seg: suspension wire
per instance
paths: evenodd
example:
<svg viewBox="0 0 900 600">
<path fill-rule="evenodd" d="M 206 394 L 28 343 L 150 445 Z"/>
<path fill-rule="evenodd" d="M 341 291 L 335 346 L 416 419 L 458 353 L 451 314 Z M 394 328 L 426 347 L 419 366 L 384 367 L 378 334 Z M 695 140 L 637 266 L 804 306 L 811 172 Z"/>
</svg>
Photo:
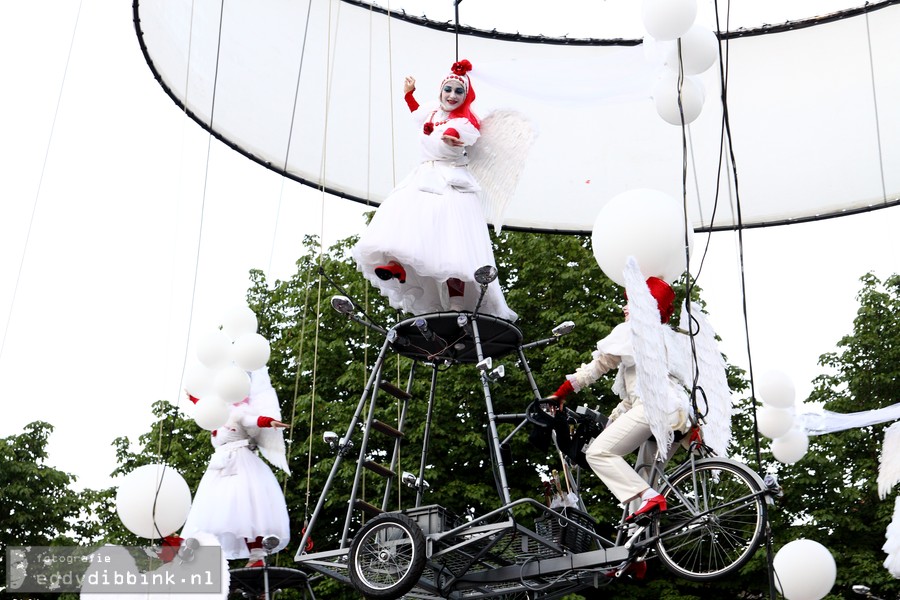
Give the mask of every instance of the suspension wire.
<svg viewBox="0 0 900 600">
<path fill-rule="evenodd" d="M 60 108 L 67 78 L 83 2 L 79 0 L 79 3 L 74 22 L 65 64 L 50 129 L 38 182 L 38 186 L 36 190 L 22 251 L 6 321 L 0 346 L 0 362 L 2 359 L 15 305 L 27 255 L 43 184 Z"/>
<path fill-rule="evenodd" d="M 877 147 L 878 151 L 880 180 L 882 191 L 883 202 L 887 204 L 887 197 L 885 181 L 883 151 L 880 133 L 880 125 L 875 76 L 874 60 L 872 50 L 872 42 L 869 13 L 865 12 L 866 33 L 869 63 L 871 81 L 872 85 L 872 99 L 875 122 Z"/>
<path fill-rule="evenodd" d="M 186 336 L 182 361 L 181 381 L 185 376 L 186 364 L 195 304 L 201 252 L 202 248 L 205 207 L 208 189 L 210 160 L 213 137 L 211 132 L 215 114 L 215 107 L 224 14 L 224 0 L 221 0 L 217 39 L 216 59 L 214 69 L 210 110 L 210 125 L 207 143 L 203 188 L 201 193 L 200 216 L 197 234 L 197 241 L 191 289 L 188 324 L 188 335 Z M 160 423 L 157 439 L 157 455 L 163 465 L 163 469 L 158 480 L 153 502 L 154 510 L 158 501 L 167 467 L 166 463 L 170 455 L 174 436 L 175 420 L 169 420 L 169 426 L 167 435 L 163 436 L 163 427 Z M 192 1 L 188 38 L 189 40 L 188 67 L 185 73 L 185 90 L 189 89 L 187 83 L 189 78 L 190 68 L 190 51 L 192 40 L 194 5 Z M 184 396 L 180 389 L 176 396 L 175 408 L 179 407 Z M 153 524 L 161 539 L 163 535 L 155 523 Z M 184 105 L 186 114 L 188 104 L 185 100 Z M 167 440 L 163 448 L 163 437 Z"/>
<path fill-rule="evenodd" d="M 455 26 L 455 31 L 454 35 L 455 39 L 455 61 L 458 62 L 459 60 L 459 44 L 460 30 L 459 9 L 459 5 L 463 0 L 454 0 Z"/>
<path fill-rule="evenodd" d="M 729 117 L 727 95 L 729 64 L 729 39 L 725 38 L 724 60 L 721 44 L 719 47 L 722 108 L 723 138 L 726 143 L 733 181 L 733 196 L 737 219 L 738 252 L 742 309 L 747 356 L 753 420 L 753 431 L 755 456 L 758 471 L 762 472 L 762 465 L 756 404 L 754 379 L 749 326 L 749 316 L 747 307 L 746 278 L 744 258 L 743 227 L 738 174 Z M 766 519 L 766 552 L 770 599 L 774 600 L 777 596 L 775 582 L 774 559 L 770 521 Z M 730 28 L 730 16 L 731 0 L 726 0 L 726 30 Z M 719 21 L 719 13 L 718 0 L 714 0 L 717 31 L 722 31 Z"/>
</svg>

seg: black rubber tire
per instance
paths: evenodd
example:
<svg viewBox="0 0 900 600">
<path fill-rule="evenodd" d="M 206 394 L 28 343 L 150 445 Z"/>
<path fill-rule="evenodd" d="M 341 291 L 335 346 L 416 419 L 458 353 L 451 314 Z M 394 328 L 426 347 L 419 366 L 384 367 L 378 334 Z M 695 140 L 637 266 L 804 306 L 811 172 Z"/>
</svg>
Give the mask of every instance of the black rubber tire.
<svg viewBox="0 0 900 600">
<path fill-rule="evenodd" d="M 654 535 L 660 536 L 655 546 L 661 562 L 676 575 L 689 580 L 701 582 L 717 580 L 732 574 L 749 561 L 763 540 L 766 520 L 766 505 L 759 482 L 749 468 L 712 458 L 698 461 L 695 467 L 676 474 L 670 479 L 671 487 L 664 491 L 668 509 L 655 518 L 652 526 Z"/>
<path fill-rule="evenodd" d="M 348 569 L 350 579 L 355 588 L 367 598 L 382 600 L 392 600 L 402 597 L 416 585 L 425 568 L 425 537 L 417 523 L 409 517 L 400 513 L 384 513 L 367 522 L 356 534 L 351 542 Z"/>
</svg>

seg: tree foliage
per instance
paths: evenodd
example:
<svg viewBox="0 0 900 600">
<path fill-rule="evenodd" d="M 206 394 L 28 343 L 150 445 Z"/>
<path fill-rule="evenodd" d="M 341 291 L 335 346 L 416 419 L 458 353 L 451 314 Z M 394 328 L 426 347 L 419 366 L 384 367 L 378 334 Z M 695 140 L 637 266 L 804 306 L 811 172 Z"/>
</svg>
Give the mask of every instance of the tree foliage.
<svg viewBox="0 0 900 600">
<path fill-rule="evenodd" d="M 289 460 L 293 475 L 282 479 L 291 520 L 293 543 L 277 559 L 281 566 L 291 566 L 303 529 L 315 507 L 335 459 L 335 453 L 323 440 L 323 432 L 333 431 L 342 437 L 359 409 L 364 420 L 368 405 L 359 402 L 385 338 L 330 308 L 332 294 L 350 295 L 371 321 L 389 327 L 408 317 L 393 311 L 356 270 L 348 252 L 355 240 L 346 239 L 325 250 L 309 237 L 295 274 L 285 281 L 268 281 L 262 272 L 252 271 L 247 300 L 259 317 L 259 331 L 271 343 L 270 374 L 282 404 L 283 420 L 289 421 Z M 777 464 L 754 429 L 754 399 L 739 396 L 748 387 L 741 371 L 731 365 L 728 378 L 736 399 L 733 454 L 757 468 L 777 472 L 787 495 L 770 509 L 773 553 L 761 549 L 736 578 L 702 585 L 673 577 L 655 560 L 645 581 L 616 581 L 595 597 L 672 600 L 769 597 L 768 557 L 789 541 L 804 537 L 823 542 L 839 560 L 838 583 L 830 598 L 850 597 L 850 585 L 864 582 L 883 596 L 900 593 L 900 587 L 882 567 L 884 532 L 892 516 L 893 502 L 878 499 L 876 481 L 883 425 L 812 438 L 808 454 L 794 466 Z M 552 327 L 568 319 L 577 323 L 574 331 L 554 345 L 524 351 L 539 394 L 550 394 L 577 365 L 589 359 L 594 344 L 621 321 L 622 290 L 599 272 L 585 237 L 506 232 L 496 240 L 496 258 L 509 305 L 520 314 L 517 324 L 526 342 L 547 337 Z M 488 446 L 486 408 L 480 380 L 474 366 L 419 365 L 413 374 L 411 361 L 388 351 L 381 377 L 404 389 L 410 381 L 413 400 L 409 404 L 399 470 L 418 473 L 430 377 L 438 379 L 432 432 L 424 476 L 431 486 L 423 503 L 440 505 L 461 516 L 485 514 L 501 505 Z M 3 530 L 7 540 L 37 543 L 70 531 L 77 538 L 128 544 L 144 543 L 123 529 L 115 514 L 114 489 L 88 493 L 80 498 L 65 492 L 72 478 L 42 465 L 49 425 L 40 423 L 4 442 L 4 464 L 28 463 L 21 471 L 4 466 L 0 511 L 9 502 L 12 518 Z M 900 363 L 900 279 L 896 275 L 883 282 L 868 274 L 859 295 L 860 308 L 852 332 L 819 361 L 826 373 L 817 378 L 811 400 L 837 413 L 886 407 L 898 397 L 897 370 Z M 177 404 L 161 401 L 153 406 L 157 419 L 134 449 L 125 437 L 115 440 L 120 475 L 144 464 L 161 462 L 176 468 L 195 490 L 211 452 L 209 435 L 184 416 Z M 514 424 L 500 424 L 500 439 L 510 436 L 506 466 L 511 498 L 542 497 L 541 481 L 549 470 L 562 468 L 558 456 L 529 444 L 527 427 L 512 436 Z M 356 447 L 345 458 L 312 533 L 316 551 L 336 548 L 342 533 L 362 430 L 358 423 L 351 434 Z M 490 387 L 494 409 L 497 414 L 520 414 L 534 397 L 523 365 L 515 354 L 501 357 L 507 376 Z M 582 473 L 582 495 L 593 517 L 604 527 L 618 522 L 622 510 L 593 473 Z M 44 477 L 49 505 L 29 517 L 23 516 L 25 482 Z M 576 400 L 607 412 L 613 405 L 610 376 L 581 393 Z M 324 577 L 315 584 L 318 598 L 357 598 L 350 588 Z M 363 481 L 358 497 L 380 506 L 385 481 L 370 473 Z M 399 403 L 383 392 L 377 397 L 377 419 L 396 425 Z M 387 465 L 390 461 L 388 440 L 373 432 L 367 456 Z M 394 484 L 389 507 L 412 506 L 414 491 Z M 92 513 L 90 530 L 78 531 L 72 524 L 85 509 Z M 354 532 L 365 517 L 355 513 L 348 527 Z"/>
<path fill-rule="evenodd" d="M 884 500 L 879 499 L 877 481 L 882 441 L 888 423 L 811 437 L 807 454 L 794 465 L 782 465 L 769 458 L 775 466 L 787 493 L 772 518 L 777 548 L 794 539 L 806 538 L 818 541 L 830 549 L 838 564 L 837 583 L 830 598 L 852 598 L 852 584 L 866 584 L 878 597 L 900 596 L 900 585 L 883 566 L 885 532 L 893 516 L 895 493 Z M 852 332 L 838 342 L 836 351 L 822 355 L 819 362 L 826 372 L 817 378 L 809 402 L 820 403 L 825 410 L 841 413 L 852 413 L 887 407 L 900 401 L 900 276 L 894 275 L 882 282 L 871 273 L 861 278 L 862 288 L 857 297 L 859 305 Z"/>
</svg>

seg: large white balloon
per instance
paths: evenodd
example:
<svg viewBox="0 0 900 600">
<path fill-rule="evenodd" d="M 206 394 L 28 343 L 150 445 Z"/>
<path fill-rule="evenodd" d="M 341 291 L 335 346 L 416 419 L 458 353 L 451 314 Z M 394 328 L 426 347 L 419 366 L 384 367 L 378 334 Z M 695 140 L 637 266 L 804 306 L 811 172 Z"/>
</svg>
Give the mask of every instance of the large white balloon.
<svg viewBox="0 0 900 600">
<path fill-rule="evenodd" d="M 222 327 L 225 333 L 231 340 L 235 340 L 239 337 L 243 335 L 256 332 L 258 327 L 258 321 L 254 312 L 248 306 L 239 306 L 230 310 L 223 318 Z"/>
<path fill-rule="evenodd" d="M 214 374 L 214 371 L 201 363 L 195 363 L 189 367 L 185 375 L 184 383 L 184 387 L 187 392 L 194 397 L 199 398 L 211 392 Z"/>
<path fill-rule="evenodd" d="M 269 359 L 271 351 L 269 342 L 261 335 L 257 333 L 249 333 L 239 337 L 234 341 L 233 350 L 233 358 L 235 363 L 241 368 L 247 371 L 253 371 L 266 365 Z"/>
<path fill-rule="evenodd" d="M 197 349 L 197 358 L 202 364 L 211 369 L 216 369 L 222 366 L 230 359 L 231 345 L 231 339 L 221 330 L 217 329 L 205 334 L 200 338 Z"/>
<path fill-rule="evenodd" d="M 795 400 L 795 389 L 791 378 L 781 371 L 775 370 L 769 370 L 757 378 L 756 391 L 759 398 L 764 404 L 778 408 L 790 408 L 794 406 Z"/>
<path fill-rule="evenodd" d="M 200 398 L 193 408 L 192 414 L 195 421 L 201 428 L 210 431 L 216 430 L 227 422 L 230 414 L 230 406 L 217 396 L 211 394 Z"/>
<path fill-rule="evenodd" d="M 657 112 L 662 119 L 671 124 L 680 126 L 682 122 L 682 113 L 684 125 L 694 121 L 701 113 L 705 97 L 705 92 L 701 83 L 692 77 L 684 77 L 681 82 L 681 103 L 679 107 L 679 78 L 678 74 L 668 70 L 664 70 L 654 87 L 652 94 Z"/>
<path fill-rule="evenodd" d="M 648 189 L 635 189 L 617 195 L 602 208 L 596 218 L 592 234 L 592 249 L 599 266 L 609 278 L 620 285 L 625 286 L 623 273 L 628 256 L 634 256 L 644 276 L 649 277 L 654 276 L 671 283 L 678 279 L 687 268 L 685 244 L 687 238 L 688 253 L 692 247 L 693 231 L 689 226 L 686 239 L 682 205 L 671 196 L 659 191 Z"/>
<path fill-rule="evenodd" d="M 125 476 L 119 485 L 116 497 L 116 508 L 119 517 L 126 528 L 139 537 L 152 539 L 165 537 L 177 531 L 185 522 L 191 505 L 191 495 L 187 484 L 183 477 L 171 467 L 155 464 L 139 467 Z"/>
<path fill-rule="evenodd" d="M 233 403 L 240 402 L 249 395 L 251 383 L 249 376 L 245 370 L 235 365 L 231 365 L 218 370 L 214 378 L 213 385 L 213 390 L 221 399 L 224 403 Z"/>
<path fill-rule="evenodd" d="M 773 565 L 775 572 L 775 582 L 779 592 L 788 600 L 819 600 L 828 594 L 836 582 L 836 563 L 830 551 L 820 543 L 806 539 L 799 539 L 788 543 L 777 552 L 773 560 Z"/>
<path fill-rule="evenodd" d="M 719 55 L 719 47 L 718 38 L 709 28 L 694 24 L 680 39 L 681 47 L 681 64 L 683 68 L 683 73 L 687 75 L 695 75 L 704 72 L 714 64 Z M 679 53 L 677 41 L 666 44 L 665 64 L 675 72 L 679 72 Z"/>
<path fill-rule="evenodd" d="M 642 4 L 642 21 L 647 32 L 658 40 L 673 40 L 685 34 L 694 22 L 697 14 L 697 5 L 696 0 L 644 0 Z"/>
<path fill-rule="evenodd" d="M 793 428 L 783 435 L 772 441 L 771 448 L 774 457 L 779 461 L 786 464 L 793 464 L 800 460 L 807 453 L 809 440 L 806 432 L 798 428 Z"/>
<path fill-rule="evenodd" d="M 788 433 L 793 425 L 794 419 L 794 415 L 790 410 L 771 407 L 769 406 L 762 406 L 757 411 L 757 423 L 759 432 L 763 435 L 771 439 L 776 439 Z"/>
</svg>

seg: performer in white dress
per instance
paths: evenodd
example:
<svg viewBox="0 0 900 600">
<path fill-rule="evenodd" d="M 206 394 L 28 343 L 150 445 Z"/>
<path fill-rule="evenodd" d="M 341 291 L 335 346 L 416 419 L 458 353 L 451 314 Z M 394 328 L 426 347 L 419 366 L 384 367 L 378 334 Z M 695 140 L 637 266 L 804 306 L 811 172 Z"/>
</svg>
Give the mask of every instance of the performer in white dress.
<svg viewBox="0 0 900 600">
<path fill-rule="evenodd" d="M 475 270 L 486 265 L 496 266 L 482 205 L 478 195 L 481 188 L 467 166 L 469 158 L 466 149 L 477 141 L 480 135 L 480 123 L 469 107 L 476 96 L 467 73 L 472 67 L 468 60 L 454 63 L 450 74 L 441 81 L 438 105 L 431 108 L 421 107 L 413 96 L 416 80 L 407 76 L 404 87 L 406 103 L 420 126 L 421 164 L 399 184 L 381 204 L 370 223 L 351 252 L 359 271 L 385 295 L 393 307 L 415 315 L 446 310 L 474 310 L 481 289 L 474 279 Z M 507 305 L 498 282 L 494 281 L 488 286 L 480 312 L 512 321 L 518 317 Z"/>
<path fill-rule="evenodd" d="M 287 546 L 290 536 L 289 519 L 283 492 L 272 471 L 257 454 L 257 449 L 274 465 L 289 473 L 281 429 L 289 426 L 281 421 L 277 398 L 269 380 L 268 370 L 264 367 L 251 373 L 251 389 L 249 398 L 232 406 L 230 417 L 226 424 L 212 432 L 212 442 L 216 450 L 198 486 L 191 509 L 181 534 L 182 538 L 196 537 L 198 533 L 212 534 L 218 538 L 227 559 L 249 558 L 248 566 L 261 566 L 265 551 L 260 544 L 264 536 L 276 536 L 281 543 L 271 552 L 276 552 Z"/>
</svg>

